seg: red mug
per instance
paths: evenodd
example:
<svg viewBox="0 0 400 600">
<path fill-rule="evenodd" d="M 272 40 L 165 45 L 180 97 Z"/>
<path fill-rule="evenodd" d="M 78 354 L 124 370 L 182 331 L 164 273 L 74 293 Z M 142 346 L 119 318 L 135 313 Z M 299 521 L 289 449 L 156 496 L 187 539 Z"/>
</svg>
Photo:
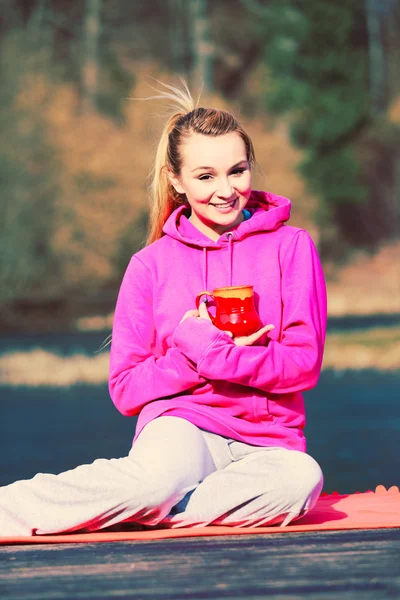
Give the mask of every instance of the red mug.
<svg viewBox="0 0 400 600">
<path fill-rule="evenodd" d="M 214 301 L 216 305 L 216 312 L 215 316 L 210 314 L 211 322 L 218 328 L 225 331 L 230 331 L 234 337 L 241 336 L 247 336 L 257 331 L 263 326 L 255 308 L 254 301 L 253 286 L 249 285 L 231 286 L 214 289 L 212 293 L 208 291 L 203 291 L 198 294 L 196 298 L 196 307 L 199 308 L 201 297 L 205 295 L 210 296 Z"/>
</svg>

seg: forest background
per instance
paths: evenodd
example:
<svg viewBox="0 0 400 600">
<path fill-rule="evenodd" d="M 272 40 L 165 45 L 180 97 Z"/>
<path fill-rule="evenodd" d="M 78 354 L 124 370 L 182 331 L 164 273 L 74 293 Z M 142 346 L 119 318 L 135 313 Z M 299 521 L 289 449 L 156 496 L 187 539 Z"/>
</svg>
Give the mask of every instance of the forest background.
<svg viewBox="0 0 400 600">
<path fill-rule="evenodd" d="M 2 207 L 0 225 L 0 328 L 4 333 L 110 330 L 118 287 L 131 255 L 144 245 L 147 229 L 148 176 L 165 114 L 165 104 L 137 99 L 153 95 L 158 82 L 177 83 L 179 74 L 186 78 L 195 96 L 202 88 L 201 103 L 228 109 L 238 116 L 253 139 L 259 166 L 255 175 L 255 186 L 289 197 L 293 204 L 291 224 L 308 229 L 319 248 L 327 278 L 330 316 L 351 315 L 400 314 L 400 237 L 399 216 L 400 180 L 400 2 L 389 0 L 187 0 L 0 0 L 0 194 Z M 400 367 L 400 326 L 375 331 L 373 346 L 377 350 L 369 362 L 383 361 L 387 368 Z M 350 351 L 372 342 L 370 336 L 348 340 Z M 331 367 L 339 364 L 343 355 L 343 335 L 338 341 Z"/>
</svg>

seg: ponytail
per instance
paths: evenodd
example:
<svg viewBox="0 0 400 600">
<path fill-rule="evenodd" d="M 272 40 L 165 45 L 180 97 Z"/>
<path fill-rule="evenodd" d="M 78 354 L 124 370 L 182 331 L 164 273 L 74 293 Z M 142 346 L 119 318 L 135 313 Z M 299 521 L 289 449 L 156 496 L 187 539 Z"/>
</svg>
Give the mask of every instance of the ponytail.
<svg viewBox="0 0 400 600">
<path fill-rule="evenodd" d="M 159 82 L 166 89 L 161 91 L 157 96 L 153 96 L 148 99 L 166 99 L 172 101 L 172 107 L 173 113 L 169 118 L 161 134 L 151 175 L 150 194 L 151 199 L 149 221 L 149 233 L 146 241 L 147 245 L 162 237 L 162 228 L 172 212 L 180 205 L 184 204 L 184 198 L 177 192 L 170 182 L 167 171 L 169 169 L 175 172 L 176 164 L 179 160 L 177 156 L 170 157 L 171 152 L 169 138 L 179 120 L 187 114 L 193 111 L 195 107 L 193 99 L 185 81 L 181 78 L 182 88 L 176 87 Z"/>
</svg>

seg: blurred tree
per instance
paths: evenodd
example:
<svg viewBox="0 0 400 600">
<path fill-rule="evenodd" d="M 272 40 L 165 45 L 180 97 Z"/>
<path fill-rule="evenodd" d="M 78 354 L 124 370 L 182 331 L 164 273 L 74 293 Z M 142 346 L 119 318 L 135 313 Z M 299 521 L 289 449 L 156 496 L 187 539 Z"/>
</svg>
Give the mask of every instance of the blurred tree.
<svg viewBox="0 0 400 600">
<path fill-rule="evenodd" d="M 265 101 L 262 92 L 265 85 L 266 69 L 264 65 L 264 59 L 266 39 L 265 19 L 259 17 L 254 11 L 249 9 L 248 2 L 244 3 L 240 0 L 222 0 L 209 4 L 211 37 L 214 45 L 213 76 L 215 90 L 230 99 L 238 101 L 242 113 L 251 117 L 256 113 L 265 114 Z M 266 7 L 262 6 L 263 12 Z"/>
<path fill-rule="evenodd" d="M 44 112 L 48 92 L 40 76 L 48 67 L 48 55 L 37 46 L 37 40 L 17 31 L 12 31 L 3 37 L 0 48 L 0 136 L 8 142 L 0 145 L 0 190 L 2 206 L 2 218 L 0 222 L 0 308 L 4 311 L 8 303 L 35 293 L 45 294 L 51 283 L 57 282 L 58 260 L 52 249 L 52 238 L 54 231 L 55 208 L 58 192 L 57 178 L 59 166 L 55 150 L 49 142 Z M 30 97 L 26 95 L 24 87 L 30 77 Z"/>
<path fill-rule="evenodd" d="M 391 192 L 383 199 L 384 191 L 367 185 L 370 181 L 369 171 L 377 166 L 370 153 L 368 161 L 363 161 L 363 145 L 367 138 L 371 144 L 374 127 L 374 107 L 386 108 L 387 104 L 383 80 L 377 78 L 377 72 L 384 61 L 376 36 L 368 35 L 366 6 L 363 0 L 343 0 L 340 4 L 327 0 L 271 0 L 264 4 L 258 0 L 242 0 L 242 4 L 257 20 L 264 19 L 264 29 L 268 32 L 265 47 L 265 60 L 272 77 L 265 92 L 266 105 L 276 114 L 289 113 L 291 124 L 291 136 L 296 145 L 303 149 L 305 158 L 299 166 L 311 189 L 321 200 L 317 218 L 323 230 L 324 245 L 321 249 L 324 257 L 336 252 L 339 258 L 349 245 L 372 245 L 398 233 L 396 220 L 372 218 L 385 205 L 389 215 L 396 213 L 393 169 L 388 170 L 386 182 Z M 371 85 L 372 99 L 369 94 L 368 77 L 368 46 L 374 46 L 375 63 L 370 70 L 373 74 Z M 398 134 L 379 142 L 380 150 L 387 143 L 386 155 L 390 155 L 398 138 Z M 360 223 L 355 216 L 366 210 L 372 222 L 360 231 Z M 377 209 L 376 192 L 381 196 L 381 207 Z M 371 0 L 367 5 L 375 16 L 376 6 L 371 9 Z M 378 29 L 375 22 L 369 31 Z"/>
<path fill-rule="evenodd" d="M 192 0 L 186 3 L 186 7 L 188 11 L 191 35 L 192 39 L 192 60 L 191 85 L 194 90 L 199 90 L 203 87 L 208 92 L 212 91 L 213 87 L 213 46 L 211 42 L 210 35 L 208 7 L 208 0 Z"/>
<path fill-rule="evenodd" d="M 369 71 L 369 79 L 371 103 L 371 110 L 377 115 L 381 114 L 387 109 L 390 96 L 389 68 L 390 54 L 390 45 L 389 38 L 392 24 L 396 22 L 395 13 L 395 9 L 398 4 L 398 0 L 365 0 L 366 17 L 368 37 Z"/>
<path fill-rule="evenodd" d="M 132 222 L 129 222 L 123 234 L 120 238 L 118 248 L 114 258 L 114 263 L 115 267 L 114 271 L 115 277 L 114 276 L 115 282 L 118 285 L 122 277 L 133 254 L 137 252 L 145 246 L 148 233 L 149 217 L 149 212 L 147 208 L 142 208 Z"/>
<path fill-rule="evenodd" d="M 98 73 L 99 69 L 98 60 L 98 44 L 100 33 L 100 20 L 101 0 L 86 0 L 85 5 L 85 21 L 83 29 L 84 39 L 83 38 L 84 57 L 82 62 L 81 75 L 81 88 L 82 92 L 81 105 L 82 112 L 88 112 L 96 108 L 96 101 L 98 82 Z"/>
<path fill-rule="evenodd" d="M 182 74 L 187 80 L 189 77 L 188 48 L 189 44 L 187 26 L 187 12 L 185 8 L 184 0 L 168 0 L 168 41 L 166 45 L 169 50 L 168 63 L 172 71 Z"/>
<path fill-rule="evenodd" d="M 369 41 L 368 40 L 369 54 L 369 73 L 371 102 L 372 108 L 377 113 L 382 111 L 386 106 L 386 78 L 385 74 L 386 68 L 385 53 L 383 43 L 381 20 L 381 15 L 378 3 L 374 0 L 365 0 L 366 4 L 366 9 L 368 33 Z"/>
<path fill-rule="evenodd" d="M 123 65 L 119 51 L 120 46 L 114 43 L 118 38 L 118 28 L 121 20 L 130 22 L 131 29 L 136 26 L 135 14 L 132 10 L 132 2 L 127 6 L 118 0 L 51 0 L 1 0 L 3 12 L 3 23 L 0 19 L 0 31 L 20 30 L 31 36 L 36 33 L 38 40 L 38 46 L 46 51 L 65 81 L 71 81 L 80 92 L 82 99 L 81 108 L 87 111 L 91 106 L 120 123 L 123 119 L 122 105 L 124 100 L 130 93 L 134 80 L 133 73 Z M 107 14 L 107 20 L 101 23 L 101 14 Z"/>
</svg>

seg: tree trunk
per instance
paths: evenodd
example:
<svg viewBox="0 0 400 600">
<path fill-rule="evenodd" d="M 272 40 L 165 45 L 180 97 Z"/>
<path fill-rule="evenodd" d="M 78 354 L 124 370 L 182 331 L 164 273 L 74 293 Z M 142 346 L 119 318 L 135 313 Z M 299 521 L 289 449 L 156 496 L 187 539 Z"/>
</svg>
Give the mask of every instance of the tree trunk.
<svg viewBox="0 0 400 600">
<path fill-rule="evenodd" d="M 202 87 L 207 91 L 212 91 L 213 87 L 213 60 L 214 50 L 210 38 L 208 12 L 208 0 L 191 0 L 187 4 L 189 15 L 189 22 L 191 30 L 192 40 L 192 57 L 193 55 L 191 82 L 194 92 L 199 92 Z"/>
<path fill-rule="evenodd" d="M 382 11 L 376 0 L 366 0 L 366 9 L 368 36 L 369 66 L 370 93 L 372 110 L 375 115 L 384 112 L 387 107 L 387 63 L 385 53 Z"/>
<path fill-rule="evenodd" d="M 98 74 L 98 42 L 100 34 L 100 18 L 101 0 L 86 0 L 85 18 L 83 40 L 83 63 L 81 71 L 81 111 L 86 112 L 96 108 L 96 101 Z"/>
<path fill-rule="evenodd" d="M 183 0 L 169 0 L 168 6 L 169 8 L 169 26 L 168 33 L 169 41 L 170 61 L 173 71 L 186 76 L 186 54 L 187 48 L 185 31 L 186 25 L 185 19 L 186 15 L 183 4 Z"/>
</svg>

